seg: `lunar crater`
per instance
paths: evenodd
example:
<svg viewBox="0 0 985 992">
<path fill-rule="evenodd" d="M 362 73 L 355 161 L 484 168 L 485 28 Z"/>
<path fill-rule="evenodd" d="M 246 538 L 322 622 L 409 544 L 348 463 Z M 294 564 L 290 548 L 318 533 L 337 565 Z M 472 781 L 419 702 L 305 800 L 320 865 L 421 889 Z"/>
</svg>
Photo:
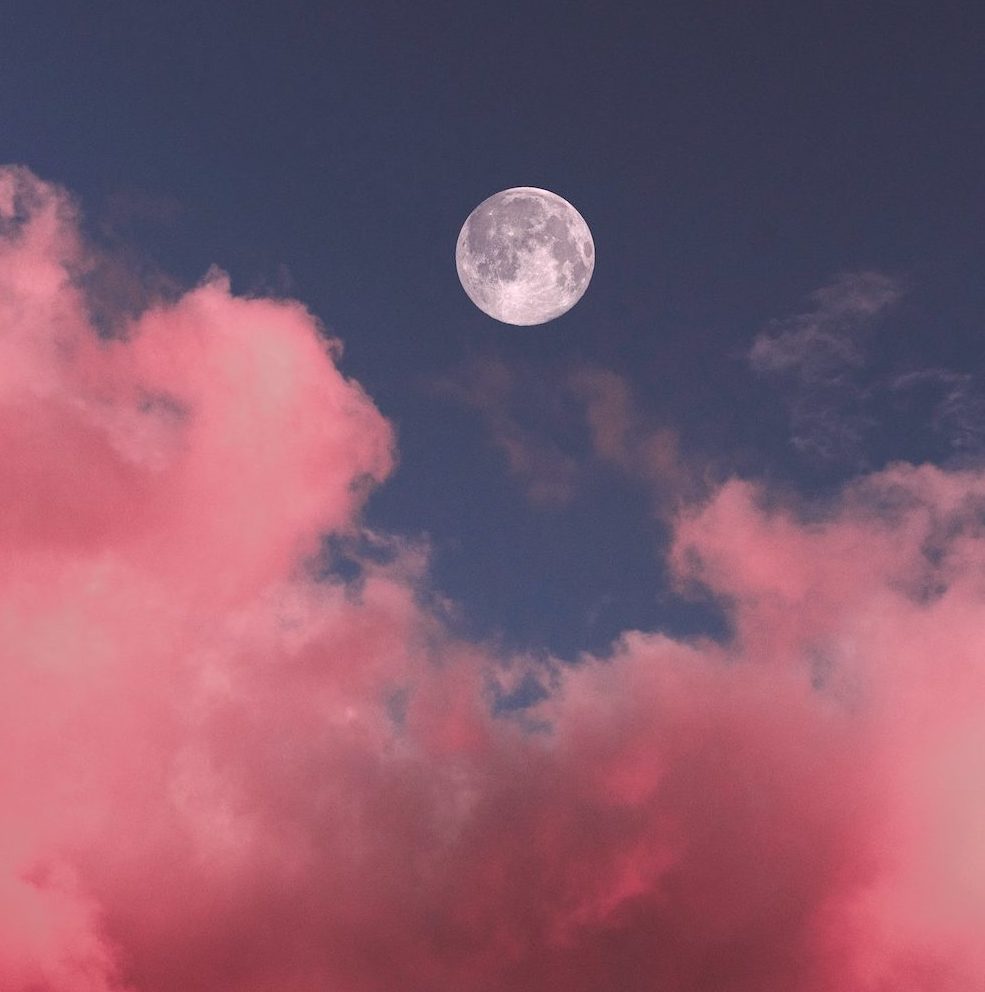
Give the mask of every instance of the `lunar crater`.
<svg viewBox="0 0 985 992">
<path fill-rule="evenodd" d="M 464 290 L 476 306 L 497 320 L 516 325 L 530 325 L 548 322 L 569 310 L 585 292 L 594 270 L 594 245 L 586 222 L 570 203 L 550 191 L 529 187 L 519 187 L 500 192 L 480 203 L 465 222 L 456 245 L 456 265 Z"/>
</svg>

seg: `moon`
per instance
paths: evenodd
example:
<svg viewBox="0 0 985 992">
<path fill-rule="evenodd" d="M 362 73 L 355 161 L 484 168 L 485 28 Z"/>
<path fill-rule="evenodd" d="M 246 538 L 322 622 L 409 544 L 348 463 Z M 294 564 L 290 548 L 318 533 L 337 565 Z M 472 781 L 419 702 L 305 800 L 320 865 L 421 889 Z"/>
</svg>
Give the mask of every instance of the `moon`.
<svg viewBox="0 0 985 992">
<path fill-rule="evenodd" d="M 583 296 L 594 271 L 595 253 L 593 239 L 585 220 L 569 202 L 551 191 L 533 187 L 514 187 L 495 194 L 478 205 L 467 218 L 458 237 L 456 252 L 457 273 L 467 295 L 478 308 L 495 319 L 511 325 L 527 326 L 548 322 L 567 312 Z"/>
</svg>

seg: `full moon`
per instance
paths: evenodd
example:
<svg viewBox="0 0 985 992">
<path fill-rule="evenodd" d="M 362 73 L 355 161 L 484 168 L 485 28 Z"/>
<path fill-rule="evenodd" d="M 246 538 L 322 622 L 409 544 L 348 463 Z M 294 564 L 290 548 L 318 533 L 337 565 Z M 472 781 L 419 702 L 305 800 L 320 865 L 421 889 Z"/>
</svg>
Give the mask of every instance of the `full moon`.
<svg viewBox="0 0 985 992">
<path fill-rule="evenodd" d="M 457 241 L 456 262 L 460 282 L 472 302 L 489 316 L 512 325 L 533 325 L 547 322 L 567 312 L 584 294 L 593 273 L 595 257 L 593 240 L 586 222 L 573 206 L 555 193 L 534 187 L 514 187 L 495 194 L 478 205 L 465 221 Z"/>
</svg>

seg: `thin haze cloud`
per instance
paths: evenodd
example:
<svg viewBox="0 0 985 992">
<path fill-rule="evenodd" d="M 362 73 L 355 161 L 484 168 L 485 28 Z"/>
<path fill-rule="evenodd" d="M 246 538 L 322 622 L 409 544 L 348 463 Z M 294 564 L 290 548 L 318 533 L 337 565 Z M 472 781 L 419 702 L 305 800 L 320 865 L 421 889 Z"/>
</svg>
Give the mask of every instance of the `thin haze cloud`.
<svg viewBox="0 0 985 992">
<path fill-rule="evenodd" d="M 394 468 L 393 430 L 362 389 L 338 370 L 339 351 L 300 303 L 234 297 L 220 273 L 175 300 L 149 307 L 112 340 L 98 335 L 77 277 L 88 259 L 69 197 L 21 168 L 0 171 L 0 644 L 0 793 L 0 986 L 12 992 L 315 992 L 322 989 L 505 992 L 647 990 L 757 992 L 979 992 L 985 981 L 985 864 L 981 856 L 985 803 L 969 784 L 985 777 L 983 473 L 898 464 L 850 483 L 824 510 L 786 502 L 753 481 L 733 479 L 676 509 L 668 563 L 680 585 L 702 584 L 729 612 L 734 632 L 724 643 L 627 630 L 606 655 L 551 669 L 548 695 L 522 711 L 493 714 L 489 692 L 506 660 L 454 636 L 424 600 L 426 561 L 396 541 L 384 557 L 358 551 L 362 503 Z M 594 382 L 596 447 L 619 461 L 635 444 L 631 403 L 609 379 Z M 359 581 L 318 574 L 312 565 L 327 534 L 361 554 Z"/>
<path fill-rule="evenodd" d="M 979 380 L 971 373 L 938 368 L 930 368 L 901 373 L 891 379 L 886 389 L 898 402 L 913 403 L 917 394 L 926 394 L 924 405 L 927 409 L 927 419 L 933 431 L 958 455 L 980 456 L 985 446 L 985 399 Z"/>
<path fill-rule="evenodd" d="M 533 503 L 557 507 L 570 503 L 602 467 L 647 485 L 657 511 L 663 516 L 679 499 L 696 495 L 698 484 L 690 467 L 684 464 L 676 431 L 649 423 L 641 414 L 630 386 L 622 376 L 608 369 L 585 365 L 572 370 L 536 371 L 508 365 L 497 358 L 488 357 L 472 362 L 437 383 L 438 392 L 477 412 L 492 444 L 504 455 L 506 466 Z"/>
<path fill-rule="evenodd" d="M 898 281 L 877 272 L 844 274 L 810 295 L 815 309 L 775 323 L 755 337 L 747 356 L 751 370 L 777 386 L 788 410 L 793 448 L 810 460 L 851 465 L 857 469 L 880 461 L 873 454 L 882 424 L 902 418 L 914 425 L 926 425 L 946 457 L 966 461 L 980 458 L 983 447 L 982 417 L 985 405 L 980 383 L 973 374 L 942 368 L 914 368 L 892 371 L 872 370 L 867 348 L 877 321 L 899 301 L 903 293 Z M 899 446 L 899 439 L 881 439 L 884 444 Z"/>
<path fill-rule="evenodd" d="M 530 500 L 536 504 L 559 506 L 569 503 L 576 493 L 579 467 L 577 458 L 543 430 L 544 421 L 558 423 L 561 416 L 559 409 L 560 390 L 543 389 L 543 383 L 494 358 L 472 361 L 453 376 L 445 376 L 434 384 L 438 393 L 478 413 L 490 440 L 503 456 L 508 470 L 523 488 Z M 530 416 L 531 407 L 537 416 Z"/>
<path fill-rule="evenodd" d="M 901 290 L 894 280 L 877 272 L 846 273 L 811 295 L 814 309 L 779 322 L 756 337 L 748 354 L 751 369 L 778 382 L 783 390 L 791 420 L 792 444 L 798 451 L 820 460 L 845 460 L 858 463 L 873 422 L 865 408 L 866 391 L 857 376 L 864 363 L 864 335 L 878 315 L 897 301 Z"/>
</svg>

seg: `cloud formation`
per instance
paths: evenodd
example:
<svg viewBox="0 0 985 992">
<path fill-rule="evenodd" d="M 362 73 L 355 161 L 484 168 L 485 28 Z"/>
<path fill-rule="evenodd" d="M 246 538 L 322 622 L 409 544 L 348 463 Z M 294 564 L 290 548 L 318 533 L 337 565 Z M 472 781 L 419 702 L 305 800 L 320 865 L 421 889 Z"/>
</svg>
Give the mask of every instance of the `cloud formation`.
<svg viewBox="0 0 985 992">
<path fill-rule="evenodd" d="M 682 459 L 677 432 L 667 426 L 657 427 L 647 423 L 640 414 L 631 389 L 625 379 L 610 370 L 586 367 L 569 375 L 567 389 L 584 404 L 584 415 L 589 429 L 593 454 L 600 462 L 616 467 L 629 477 L 646 483 L 659 513 L 666 514 L 683 500 L 695 498 L 701 487 L 692 467 Z"/>
<path fill-rule="evenodd" d="M 579 472 L 578 459 L 544 429 L 545 422 L 558 426 L 564 418 L 562 390 L 546 388 L 533 375 L 524 375 L 497 359 L 487 358 L 471 362 L 455 376 L 445 377 L 437 382 L 438 392 L 481 414 L 490 442 L 503 454 L 509 472 L 519 481 L 530 500 L 535 504 L 559 506 L 570 502 L 576 492 Z"/>
<path fill-rule="evenodd" d="M 175 301 L 151 306 L 111 340 L 95 333 L 80 280 L 88 262 L 69 197 L 20 168 L 0 171 L 0 638 L 0 986 L 11 992 L 386 992 L 667 990 L 674 992 L 978 992 L 985 980 L 984 731 L 985 477 L 901 464 L 855 482 L 826 507 L 788 505 L 749 481 L 733 480 L 676 513 L 670 561 L 681 587 L 700 583 L 729 608 L 734 634 L 725 644 L 628 631 L 605 657 L 534 672 L 551 691 L 528 710 L 494 717 L 490 701 L 501 660 L 454 638 L 420 600 L 424 566 L 414 552 L 365 559 L 356 579 L 316 578 L 311 563 L 325 534 L 358 535 L 364 496 L 393 466 L 392 430 L 360 388 L 338 371 L 339 352 L 299 303 L 233 297 L 219 273 Z M 624 457 L 632 413 L 595 382 L 598 449 Z"/>
<path fill-rule="evenodd" d="M 979 456 L 985 445 L 985 400 L 980 383 L 972 373 L 938 368 L 929 368 L 899 373 L 887 383 L 886 390 L 897 407 L 916 408 L 921 412 L 930 431 L 958 456 Z"/>
<path fill-rule="evenodd" d="M 815 309 L 774 323 L 755 337 L 747 356 L 751 369 L 777 386 L 789 412 L 792 446 L 809 460 L 860 470 L 903 457 L 913 460 L 930 457 L 952 465 L 966 465 L 980 461 L 985 436 L 982 427 L 985 399 L 979 378 L 970 372 L 936 367 L 874 368 L 868 346 L 878 320 L 897 303 L 903 291 L 897 282 L 877 272 L 845 273 L 810 296 Z"/>
<path fill-rule="evenodd" d="M 470 363 L 455 376 L 441 379 L 438 390 L 480 414 L 492 445 L 502 451 L 508 468 L 534 504 L 561 506 L 571 502 L 593 472 L 602 467 L 619 472 L 622 476 L 646 484 L 661 515 L 683 498 L 696 495 L 699 486 L 692 469 L 681 458 L 676 431 L 648 423 L 641 414 L 627 380 L 609 369 L 586 365 L 562 372 L 546 372 L 514 367 L 490 357 Z"/>
<path fill-rule="evenodd" d="M 822 460 L 858 464 L 867 435 L 874 422 L 865 407 L 866 390 L 857 376 L 864 363 L 863 334 L 870 328 L 873 320 L 900 297 L 900 288 L 891 278 L 876 272 L 846 273 L 810 295 L 814 309 L 779 322 L 756 337 L 748 355 L 752 370 L 777 381 L 783 386 L 792 425 L 792 445 L 800 452 Z"/>
</svg>

